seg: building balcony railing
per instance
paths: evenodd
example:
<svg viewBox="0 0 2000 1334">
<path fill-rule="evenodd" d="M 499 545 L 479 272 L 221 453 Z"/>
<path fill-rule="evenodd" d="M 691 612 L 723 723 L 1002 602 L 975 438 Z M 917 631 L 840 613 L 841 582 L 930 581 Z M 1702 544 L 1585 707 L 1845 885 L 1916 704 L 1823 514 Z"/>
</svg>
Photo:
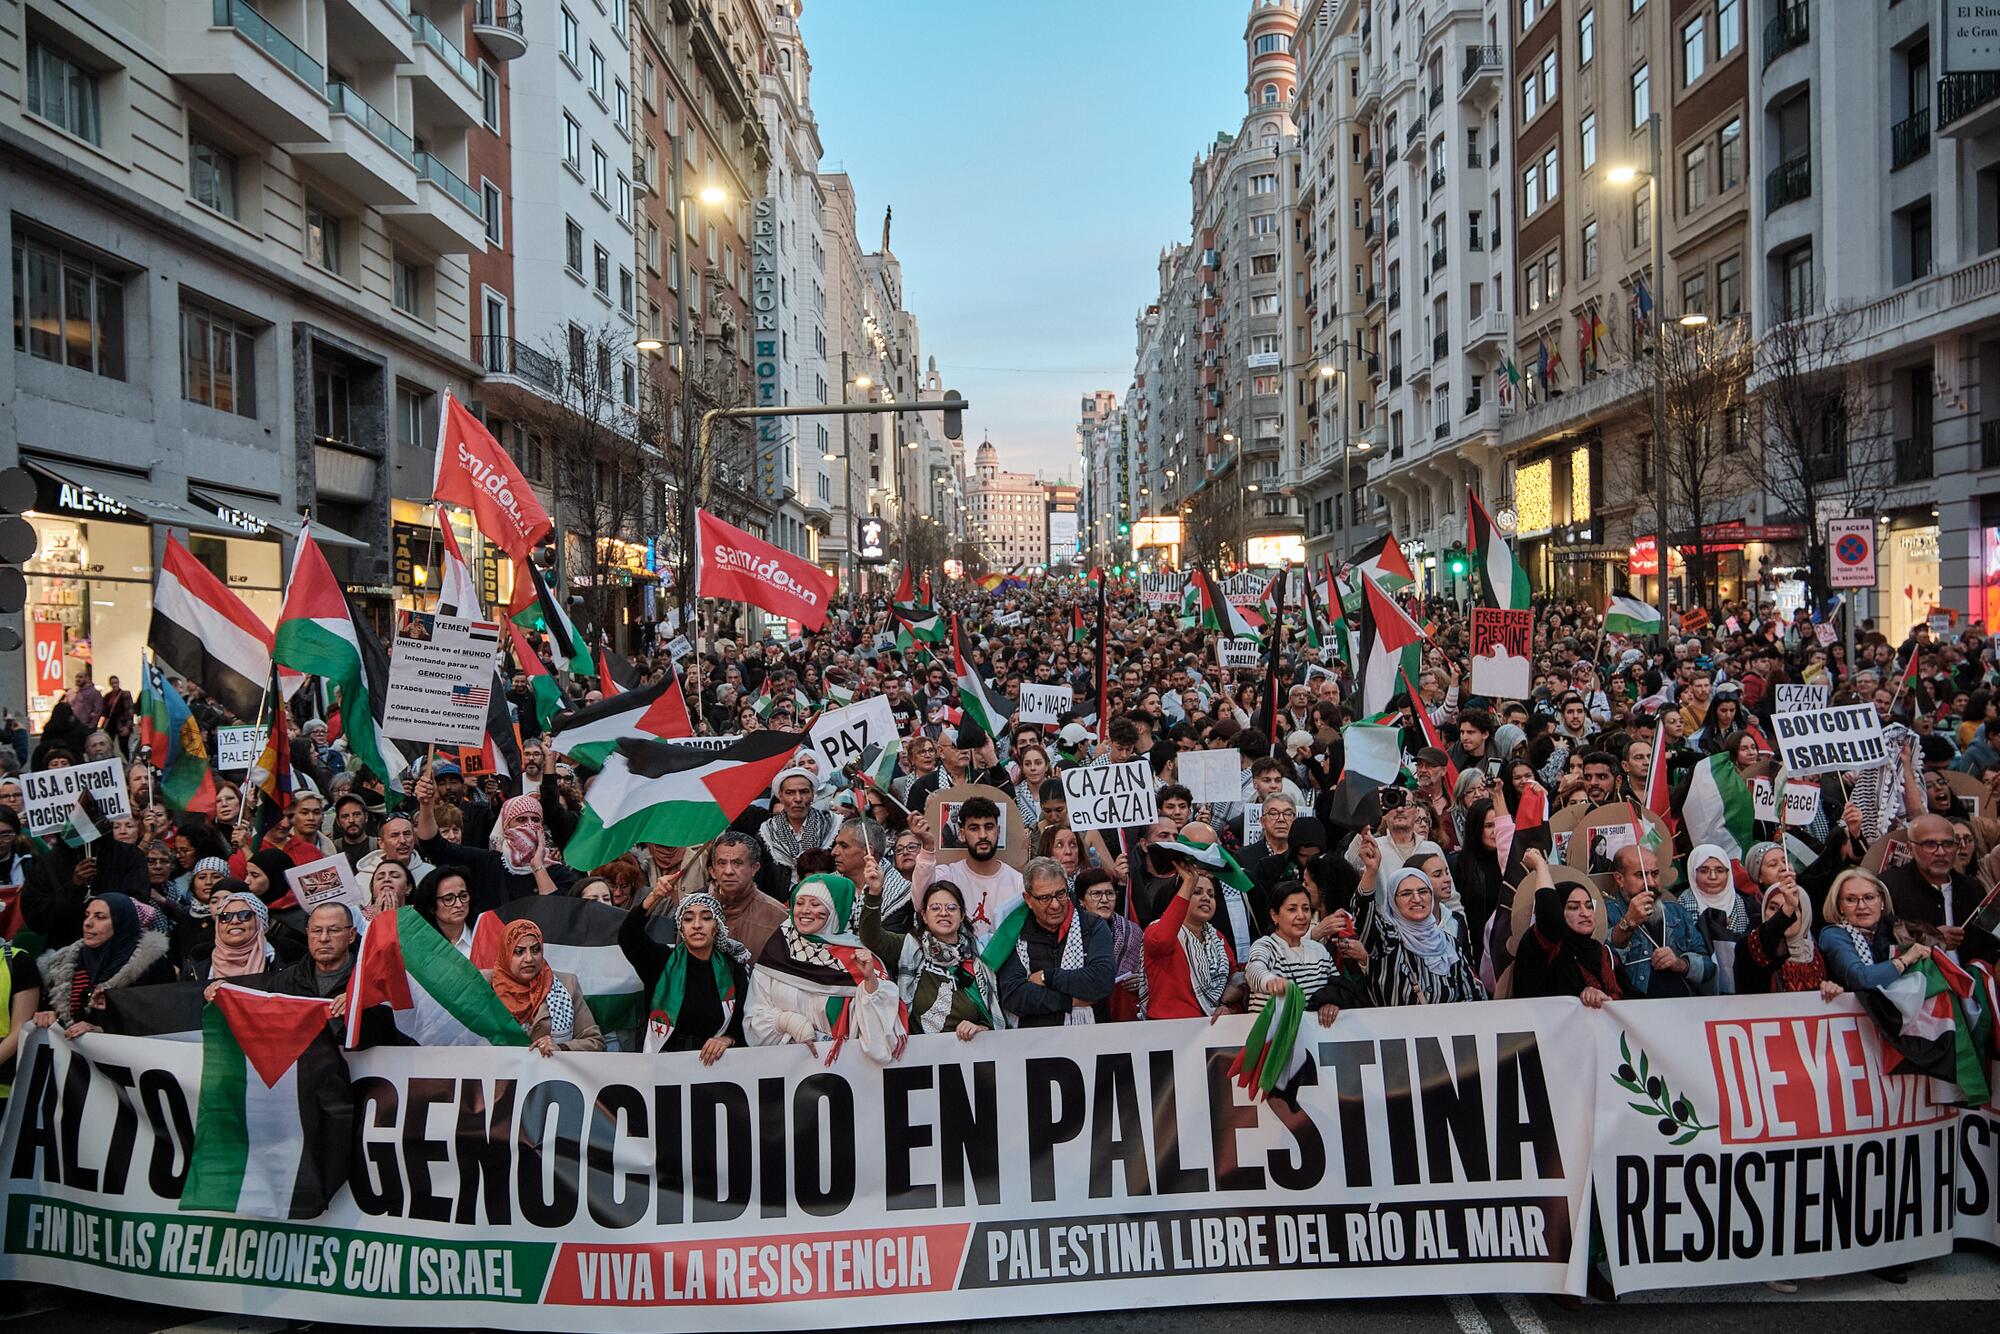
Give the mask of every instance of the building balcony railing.
<svg viewBox="0 0 2000 1334">
<path fill-rule="evenodd" d="M 1981 422 L 1980 433 L 1980 469 L 2000 468 L 2000 420 Z"/>
<path fill-rule="evenodd" d="M 1779 11 L 1767 24 L 1764 33 L 1764 64 L 1766 68 L 1780 56 L 1806 43 L 1810 37 L 1810 25 L 1807 6 L 1803 4 L 1781 4 Z"/>
<path fill-rule="evenodd" d="M 1934 474 L 1932 439 L 1929 431 L 1909 437 L 1896 439 L 1893 446 L 1895 482 L 1900 485 L 1930 480 Z"/>
<path fill-rule="evenodd" d="M 1433 252 L 1430 262 L 1430 270 L 1434 274 L 1440 271 L 1445 267 L 1448 257 L 1448 252 L 1441 247 Z"/>
<path fill-rule="evenodd" d="M 1378 220 L 1372 213 L 1364 223 L 1364 241 L 1370 243 L 1376 239 L 1379 232 Z"/>
<path fill-rule="evenodd" d="M 1443 359 L 1449 351 L 1449 338 L 1447 333 L 1441 332 L 1434 336 L 1432 343 L 1432 353 L 1434 361 Z"/>
<path fill-rule="evenodd" d="M 1390 367 L 1389 379 L 1388 383 L 1391 390 L 1400 389 L 1403 382 L 1403 372 L 1400 364 L 1395 364 Z"/>
<path fill-rule="evenodd" d="M 512 377 L 549 396 L 559 396 L 563 371 L 560 363 L 553 357 L 513 336 L 474 334 L 472 341 L 473 358 L 484 368 L 487 375 Z"/>
<path fill-rule="evenodd" d="M 1400 222 L 1399 218 L 1391 217 L 1387 223 L 1386 228 L 1386 238 L 1393 240 L 1400 234 Z"/>
<path fill-rule="evenodd" d="M 1427 102 L 1428 109 L 1434 111 L 1440 107 L 1444 98 L 1442 86 L 1433 86 L 1429 91 Z"/>
<path fill-rule="evenodd" d="M 1429 188 L 1432 194 L 1442 189 L 1446 179 L 1446 171 L 1442 164 L 1435 166 L 1429 178 Z"/>
<path fill-rule="evenodd" d="M 1388 309 L 1392 314 L 1400 309 L 1402 299 L 1400 289 L 1396 289 L 1389 292 L 1387 300 Z"/>
<path fill-rule="evenodd" d="M 483 203 L 477 191 L 429 152 L 417 152 L 415 163 L 419 179 L 433 183 L 466 209 L 476 215 L 483 214 Z"/>
<path fill-rule="evenodd" d="M 1425 114 L 1419 114 L 1413 120 L 1406 131 L 1404 142 L 1406 148 L 1411 148 L 1421 142 L 1426 126 L 1426 118 Z"/>
<path fill-rule="evenodd" d="M 1481 232 L 1475 227 L 1468 233 L 1468 249 L 1474 252 L 1481 252 L 1484 248 L 1484 238 Z"/>
<path fill-rule="evenodd" d="M 522 9 L 519 3 L 510 3 L 506 0 L 477 0 L 473 20 L 473 33 L 491 55 L 500 60 L 515 60 L 526 53 L 527 47 Z"/>
<path fill-rule="evenodd" d="M 1988 104 L 2000 99 L 2000 71 L 1978 71 L 1947 74 L 1939 79 L 1937 94 L 1937 123 L 1940 130 L 1969 115 Z"/>
<path fill-rule="evenodd" d="M 1891 127 L 1891 158 L 1892 170 L 1898 170 L 1927 155 L 1931 150 L 1931 132 L 1929 108 L 1925 106 Z"/>
<path fill-rule="evenodd" d="M 1496 45 L 1467 46 L 1461 72 L 1461 90 L 1468 88 L 1481 76 L 1497 76 L 1503 64 L 1502 48 Z"/>
<path fill-rule="evenodd" d="M 412 14 L 411 21 L 413 30 L 419 42 L 436 54 L 445 65 L 472 89 L 477 90 L 481 87 L 478 70 L 459 48 L 433 23 L 421 14 Z"/>
<path fill-rule="evenodd" d="M 1788 204 L 1810 197 L 1813 189 L 1810 154 L 1802 154 L 1776 166 L 1766 176 L 1766 215 Z"/>
<path fill-rule="evenodd" d="M 212 15 L 214 27 L 233 29 L 312 87 L 323 87 L 326 83 L 324 67 L 261 13 L 243 0 L 213 0 Z"/>
<path fill-rule="evenodd" d="M 1437 441 L 1443 441 L 1450 435 L 1450 424 L 1448 420 L 1440 420 L 1434 425 L 1433 438 Z"/>
<path fill-rule="evenodd" d="M 1364 175 L 1372 176 L 1378 173 L 1380 166 L 1380 155 L 1372 148 L 1363 155 L 1362 163 Z"/>
<path fill-rule="evenodd" d="M 405 161 L 414 164 L 416 149 L 412 137 L 364 98 L 349 85 L 335 82 L 326 85 L 327 97 L 333 113 L 347 118 L 361 126 L 368 134 Z"/>
</svg>

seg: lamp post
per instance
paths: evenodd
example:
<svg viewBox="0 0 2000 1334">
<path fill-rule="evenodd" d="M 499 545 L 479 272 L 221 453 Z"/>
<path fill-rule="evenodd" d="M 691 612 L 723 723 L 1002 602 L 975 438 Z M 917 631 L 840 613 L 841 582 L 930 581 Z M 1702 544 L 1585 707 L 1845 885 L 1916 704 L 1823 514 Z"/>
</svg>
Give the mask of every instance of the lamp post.
<svg viewBox="0 0 2000 1334">
<path fill-rule="evenodd" d="M 707 500 L 712 476 L 712 455 L 708 449 L 696 450 L 697 431 L 691 385 L 695 369 L 692 353 L 701 351 L 702 342 L 691 326 L 690 291 L 695 276 L 684 262 L 688 242 L 686 225 L 679 212 L 685 196 L 685 144 L 682 136 L 673 136 L 673 247 L 669 259 L 682 270 L 676 275 L 680 392 L 682 523 L 681 614 L 684 627 L 699 613 L 699 601 L 692 596 L 696 566 L 696 509 Z M 721 186 L 711 181 L 699 188 L 696 198 L 700 204 L 714 209 L 726 205 L 730 196 Z M 642 350 L 659 350 L 660 340 L 647 338 L 637 343 Z M 701 471 L 701 486 L 692 483 L 697 465 Z"/>
<path fill-rule="evenodd" d="M 1656 605 L 1660 615 L 1662 641 L 1669 635 L 1669 603 L 1668 588 L 1671 546 L 1668 531 L 1668 507 L 1667 454 L 1665 430 L 1665 387 L 1660 351 L 1664 328 L 1665 262 L 1662 185 L 1663 126 L 1659 112 L 1652 112 L 1647 118 L 1649 167 L 1644 171 L 1629 167 L 1614 169 L 1607 174 L 1607 182 L 1621 186 L 1642 178 L 1649 182 L 1649 210 L 1652 238 L 1654 281 L 1652 331 L 1655 338 L 1651 392 L 1653 446 L 1654 500 L 1658 517 L 1656 542 L 1657 572 Z"/>
</svg>

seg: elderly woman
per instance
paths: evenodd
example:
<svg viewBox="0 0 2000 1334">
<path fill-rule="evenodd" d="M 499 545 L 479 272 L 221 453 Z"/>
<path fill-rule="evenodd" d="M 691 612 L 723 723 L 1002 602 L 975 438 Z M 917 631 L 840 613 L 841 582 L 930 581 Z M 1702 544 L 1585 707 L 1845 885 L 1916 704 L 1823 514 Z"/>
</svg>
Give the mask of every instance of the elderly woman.
<svg viewBox="0 0 2000 1334">
<path fill-rule="evenodd" d="M 1036 844 L 1036 855 L 1051 858 L 1061 865 L 1072 891 L 1077 877 L 1084 865 L 1081 839 L 1077 833 L 1065 826 L 1057 827 L 1044 828 Z"/>
<path fill-rule="evenodd" d="M 1321 1026 L 1331 1026 L 1341 1009 L 1368 1006 L 1367 982 L 1359 975 L 1344 972 L 1325 944 L 1313 937 L 1314 903 L 1312 894 L 1300 880 L 1288 879 L 1277 882 L 1267 896 L 1269 933 L 1259 936 L 1251 946 L 1244 969 L 1252 1012 L 1263 1009 L 1273 997 L 1285 995 L 1290 985 L 1297 984 L 1305 994 L 1307 1006 L 1317 1011 Z"/>
<path fill-rule="evenodd" d="M 656 900 L 649 898 L 631 907 L 619 931 L 619 946 L 651 997 L 644 1040 L 646 1052 L 698 1052 L 704 1065 L 713 1065 L 729 1048 L 745 1044 L 743 1002 L 749 991 L 750 954 L 745 946 L 730 935 L 722 903 L 710 893 L 693 893 L 673 906 L 676 941 L 669 947 L 651 937 L 646 927 Z"/>
<path fill-rule="evenodd" d="M 1097 1018 L 1104 1023 L 1145 1020 L 1147 1001 L 1142 929 L 1136 921 L 1118 911 L 1120 888 L 1106 869 L 1093 867 L 1076 876 L 1075 895 L 1081 908 L 1105 923 L 1112 933 L 1115 986 L 1107 1000 L 1097 1006 Z"/>
<path fill-rule="evenodd" d="M 751 975 L 745 1030 L 754 1046 L 801 1043 L 816 1057 L 820 1041 L 830 1042 L 826 1060 L 830 1064 L 850 1037 L 859 1044 L 866 1059 L 885 1064 L 898 1056 L 907 1033 L 900 995 L 882 962 L 841 927 L 851 916 L 855 887 L 845 876 L 811 874 L 794 887 L 789 915 L 766 942 Z"/>
<path fill-rule="evenodd" d="M 212 983 L 260 975 L 290 960 L 280 958 L 266 937 L 270 910 L 242 881 L 230 879 L 217 886 L 212 902 L 213 940 L 205 951 L 189 958 L 183 974 L 190 981 Z"/>
<path fill-rule="evenodd" d="M 1709 942 L 1717 964 L 1717 994 L 1734 994 L 1738 946 L 1750 932 L 1760 913 L 1756 904 L 1735 887 L 1733 866 L 1727 854 L 1717 845 L 1704 843 L 1693 848 L 1685 861 L 1690 884 L 1678 896 L 1704 938 Z"/>
<path fill-rule="evenodd" d="M 165 935 L 143 929 L 138 906 L 130 897 L 116 892 L 90 897 L 85 906 L 80 940 L 43 955 L 39 962 L 45 1008 L 34 1019 L 43 1028 L 60 1025 L 68 1038 L 100 1030 L 107 991 L 174 980 Z"/>
<path fill-rule="evenodd" d="M 1831 1001 L 1846 989 L 1828 976 L 1823 957 L 1814 942 L 1807 913 L 1795 880 L 1788 877 L 1769 886 L 1763 893 L 1758 925 L 1743 938 L 1734 967 L 1737 994 L 1792 993 L 1819 990 L 1824 998 Z"/>
<path fill-rule="evenodd" d="M 1378 880 L 1379 888 L 1371 911 L 1364 911 L 1363 943 L 1368 947 L 1371 994 L 1378 1005 L 1434 1004 L 1487 999 L 1471 960 L 1468 930 L 1462 913 L 1454 913 L 1439 900 L 1438 885 L 1431 872 L 1443 870 L 1444 858 L 1433 848 L 1422 850 L 1400 869 Z"/>
<path fill-rule="evenodd" d="M 1532 875 L 1534 891 L 1534 915 L 1522 937 L 1513 965 L 1511 995 L 1519 998 L 1573 996 L 1592 1009 L 1632 993 L 1620 960 L 1596 937 L 1599 905 L 1589 887 L 1575 883 L 1556 888 L 1545 856 L 1537 850 L 1529 850 L 1521 859 Z"/>
<path fill-rule="evenodd" d="M 604 1040 L 574 975 L 554 971 L 546 962 L 542 929 L 534 921 L 518 919 L 508 923 L 502 934 L 498 959 L 493 969 L 481 971 L 513 1019 L 529 1034 L 529 1045 L 545 1057 L 558 1050 L 585 1052 L 604 1051 Z"/>
<path fill-rule="evenodd" d="M 1911 965 L 1929 956 L 1929 947 L 1917 942 L 1898 949 L 1893 920 L 1888 911 L 1888 896 L 1881 881 L 1872 872 L 1853 867 L 1836 876 L 1823 905 L 1825 924 L 1818 940 L 1828 978 L 1851 991 L 1877 990 L 1894 982 Z"/>
<path fill-rule="evenodd" d="M 881 872 L 871 858 L 859 924 L 860 939 L 878 959 L 895 961 L 896 983 L 913 1032 L 929 1034 L 952 1032 L 962 1041 L 969 1041 L 982 1032 L 1004 1026 L 996 978 L 977 950 L 974 933 L 967 924 L 962 891 L 951 881 L 935 880 L 921 893 L 913 930 L 906 935 L 883 928 Z"/>
</svg>

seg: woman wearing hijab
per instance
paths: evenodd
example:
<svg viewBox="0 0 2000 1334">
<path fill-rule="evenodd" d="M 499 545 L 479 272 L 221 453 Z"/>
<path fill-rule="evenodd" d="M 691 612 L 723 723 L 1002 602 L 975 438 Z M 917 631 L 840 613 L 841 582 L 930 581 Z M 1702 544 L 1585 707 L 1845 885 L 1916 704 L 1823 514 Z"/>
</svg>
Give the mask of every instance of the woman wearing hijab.
<svg viewBox="0 0 2000 1334">
<path fill-rule="evenodd" d="M 530 1038 L 530 1046 L 545 1057 L 557 1051 L 600 1052 L 605 1042 L 574 975 L 554 971 L 546 961 L 541 927 L 529 919 L 509 921 L 502 934 L 498 960 L 491 970 L 482 970 L 498 998 Z"/>
<path fill-rule="evenodd" d="M 729 934 L 724 910 L 718 898 L 705 892 L 689 894 L 673 907 L 677 940 L 670 947 L 654 939 L 646 929 L 656 901 L 650 896 L 627 911 L 619 935 L 619 945 L 651 999 L 643 1043 L 647 1053 L 698 1051 L 704 1064 L 713 1065 L 730 1047 L 745 1045 L 743 1006 L 749 991 L 750 952 Z"/>
<path fill-rule="evenodd" d="M 978 954 L 974 934 L 967 924 L 962 891 L 953 881 L 935 880 L 923 891 L 909 934 L 883 928 L 881 873 L 871 857 L 859 924 L 859 938 L 878 959 L 895 961 L 896 983 L 913 1032 L 932 1034 L 953 1032 L 962 1042 L 1004 1025 L 995 976 Z"/>
<path fill-rule="evenodd" d="M 211 912 L 214 933 L 209 948 L 189 959 L 184 975 L 191 981 L 210 983 L 259 975 L 273 969 L 282 963 L 267 940 L 268 908 L 241 880 L 224 880 L 213 896 Z"/>
<path fill-rule="evenodd" d="M 1444 855 L 1433 846 L 1421 847 L 1402 868 L 1383 878 L 1372 910 L 1364 913 L 1363 943 L 1368 947 L 1371 993 L 1377 1005 L 1438 1004 L 1487 999 L 1470 959 L 1468 930 L 1462 913 L 1452 913 L 1438 898 L 1438 883 L 1430 872 L 1444 869 Z"/>
<path fill-rule="evenodd" d="M 1789 878 L 1770 885 L 1763 893 L 1759 925 L 1745 936 L 1736 954 L 1735 977 L 1737 994 L 1764 994 L 1818 991 L 1829 1001 L 1844 993 L 1845 987 L 1828 977 L 1824 960 L 1813 939 L 1810 923 L 1796 882 Z"/>
<path fill-rule="evenodd" d="M 1854 867 L 1837 876 L 1827 894 L 1823 909 L 1826 924 L 1820 932 L 1819 943 L 1828 977 L 1851 991 L 1878 990 L 1896 981 L 1908 967 L 1929 956 L 1929 947 L 1919 942 L 1899 947 L 1884 885 L 1872 872 Z"/>
<path fill-rule="evenodd" d="M 855 888 L 851 880 L 834 873 L 809 874 L 793 890 L 789 915 L 767 941 L 752 971 L 744 1028 L 754 1046 L 802 1043 L 817 1057 L 820 1042 L 831 1040 L 825 1059 L 830 1064 L 850 1037 L 869 1060 L 885 1064 L 899 1056 L 907 1032 L 899 993 L 882 962 L 841 927 L 851 916 Z"/>
<path fill-rule="evenodd" d="M 81 939 L 42 956 L 38 966 L 42 975 L 44 1003 L 49 1007 L 36 1015 L 36 1022 L 44 1028 L 60 1024 L 68 1037 L 99 1030 L 105 991 L 174 980 L 166 935 L 143 929 L 137 904 L 125 894 L 109 893 L 93 896 L 85 905 Z"/>
<path fill-rule="evenodd" d="M 1524 931 L 1512 967 L 1512 997 L 1577 996 L 1587 1007 L 1598 1008 L 1631 992 L 1621 963 L 1595 935 L 1599 912 L 1596 898 L 1587 887 L 1575 883 L 1556 888 L 1547 860 L 1538 849 L 1525 852 L 1521 862 L 1532 872 L 1535 891 L 1533 919 Z"/>
<path fill-rule="evenodd" d="M 1704 843 L 1691 849 L 1686 861 L 1689 884 L 1679 898 L 1710 945 L 1717 963 L 1717 994 L 1734 994 L 1739 945 L 1750 932 L 1756 920 L 1756 903 L 1735 887 L 1733 867 L 1727 854 L 1718 845 Z"/>
</svg>

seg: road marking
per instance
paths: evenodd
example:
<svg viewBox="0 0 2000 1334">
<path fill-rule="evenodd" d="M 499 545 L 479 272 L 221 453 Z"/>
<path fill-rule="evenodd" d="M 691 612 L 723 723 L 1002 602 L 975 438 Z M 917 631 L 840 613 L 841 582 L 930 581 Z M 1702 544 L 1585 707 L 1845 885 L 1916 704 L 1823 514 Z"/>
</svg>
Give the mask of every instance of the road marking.
<svg viewBox="0 0 2000 1334">
<path fill-rule="evenodd" d="M 1534 1312 L 1525 1299 L 1516 1293 L 1498 1294 L 1497 1300 L 1503 1311 L 1513 1324 L 1520 1334 L 1550 1334 L 1547 1326 Z"/>
<path fill-rule="evenodd" d="M 1445 1303 L 1462 1334 L 1493 1334 L 1492 1328 L 1469 1295 L 1452 1295 L 1445 1298 Z"/>
</svg>

